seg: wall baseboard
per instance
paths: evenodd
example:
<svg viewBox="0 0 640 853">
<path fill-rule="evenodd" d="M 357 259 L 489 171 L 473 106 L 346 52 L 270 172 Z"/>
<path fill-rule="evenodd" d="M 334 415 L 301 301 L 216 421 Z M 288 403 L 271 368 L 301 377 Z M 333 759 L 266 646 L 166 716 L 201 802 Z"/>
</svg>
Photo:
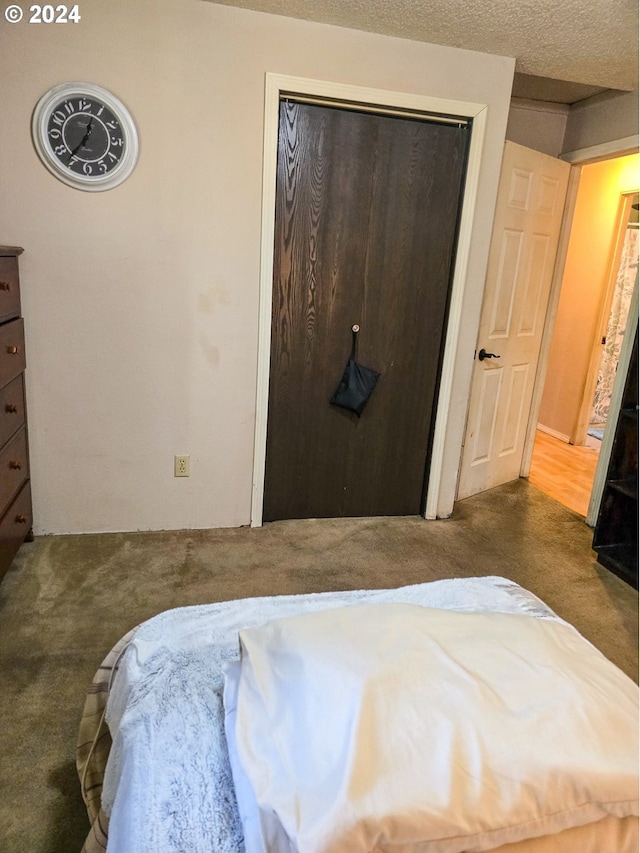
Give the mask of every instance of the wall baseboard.
<svg viewBox="0 0 640 853">
<path fill-rule="evenodd" d="M 537 424 L 537 429 L 545 433 L 566 443 L 570 443 L 570 437 L 540 423 Z"/>
</svg>

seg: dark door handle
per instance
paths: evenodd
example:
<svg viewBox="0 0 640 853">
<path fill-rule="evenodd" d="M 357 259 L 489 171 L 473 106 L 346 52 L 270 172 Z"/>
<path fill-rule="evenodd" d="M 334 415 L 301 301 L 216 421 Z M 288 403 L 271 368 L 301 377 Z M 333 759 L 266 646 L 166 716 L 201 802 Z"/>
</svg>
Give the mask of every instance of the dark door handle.
<svg viewBox="0 0 640 853">
<path fill-rule="evenodd" d="M 500 356 L 496 354 L 488 352 L 483 348 L 478 352 L 478 360 L 482 361 L 489 358 L 500 358 Z"/>
</svg>

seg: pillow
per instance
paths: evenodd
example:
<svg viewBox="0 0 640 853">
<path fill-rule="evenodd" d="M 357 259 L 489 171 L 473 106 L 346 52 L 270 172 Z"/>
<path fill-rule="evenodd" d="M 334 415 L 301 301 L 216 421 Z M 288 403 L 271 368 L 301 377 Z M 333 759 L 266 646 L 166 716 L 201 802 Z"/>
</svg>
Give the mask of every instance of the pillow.
<svg viewBox="0 0 640 853">
<path fill-rule="evenodd" d="M 243 832 L 244 853 L 292 853 L 292 848 L 278 820 L 270 814 L 266 817 L 260 812 L 250 783 L 244 771 L 238 756 L 235 736 L 237 712 L 237 696 L 241 665 L 239 661 L 228 661 L 223 665 L 224 681 L 224 689 L 223 700 L 225 713 L 224 727 L 236 801 Z"/>
<path fill-rule="evenodd" d="M 455 612 L 391 603 L 354 606 L 280 619 L 240 632 L 241 662 L 238 674 L 234 733 L 238 757 L 256 800 L 266 848 L 307 853 L 353 853 L 382 850 L 457 853 L 480 851 L 590 823 L 606 816 L 638 815 L 638 709 L 636 685 L 566 623 L 521 615 Z"/>
</svg>

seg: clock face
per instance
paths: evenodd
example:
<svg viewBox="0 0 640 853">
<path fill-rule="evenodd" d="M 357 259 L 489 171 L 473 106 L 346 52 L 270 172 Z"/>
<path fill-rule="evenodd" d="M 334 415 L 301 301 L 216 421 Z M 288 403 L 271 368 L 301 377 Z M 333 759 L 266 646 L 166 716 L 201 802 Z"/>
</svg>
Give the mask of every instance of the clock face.
<svg viewBox="0 0 640 853">
<path fill-rule="evenodd" d="M 46 167 L 62 181 L 76 188 L 87 190 L 100 190 L 109 189 L 121 183 L 131 172 L 136 163 L 138 146 L 135 125 L 123 104 L 107 91 L 91 84 L 64 84 L 53 89 L 40 100 L 34 113 L 32 127 L 35 147 Z"/>
<path fill-rule="evenodd" d="M 81 95 L 71 95 L 55 105 L 50 113 L 47 125 L 47 138 L 55 155 L 63 166 L 77 174 L 83 174 L 89 176 L 109 173 L 121 161 L 124 151 L 124 132 L 116 116 L 106 105 L 95 99 L 91 101 Z"/>
</svg>

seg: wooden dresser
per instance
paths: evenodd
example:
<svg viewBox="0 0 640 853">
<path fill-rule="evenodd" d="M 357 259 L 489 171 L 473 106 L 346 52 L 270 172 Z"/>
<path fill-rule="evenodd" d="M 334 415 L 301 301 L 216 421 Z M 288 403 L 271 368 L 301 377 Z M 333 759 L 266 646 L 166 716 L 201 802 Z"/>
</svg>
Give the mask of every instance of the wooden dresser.
<svg viewBox="0 0 640 853">
<path fill-rule="evenodd" d="M 0 580 L 3 578 L 22 543 L 33 538 L 32 529 L 32 515 L 24 376 L 25 366 L 24 324 L 21 314 L 18 256 L 24 251 L 17 247 L 0 246 Z"/>
</svg>

